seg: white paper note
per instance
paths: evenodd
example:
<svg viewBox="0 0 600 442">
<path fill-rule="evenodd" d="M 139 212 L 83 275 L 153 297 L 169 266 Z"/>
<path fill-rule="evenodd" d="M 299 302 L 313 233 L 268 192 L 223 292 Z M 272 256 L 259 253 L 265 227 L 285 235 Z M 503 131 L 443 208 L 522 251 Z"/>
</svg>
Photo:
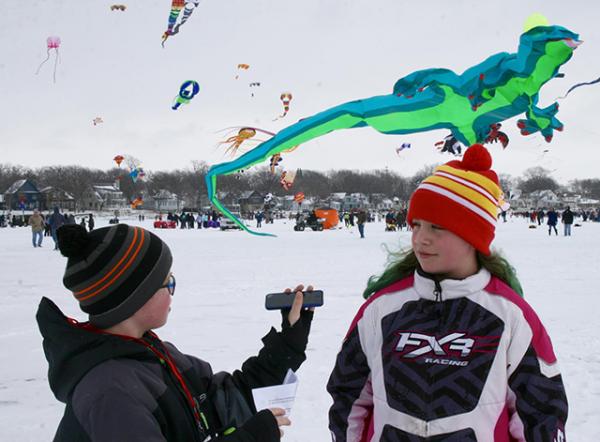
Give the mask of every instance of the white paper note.
<svg viewBox="0 0 600 442">
<path fill-rule="evenodd" d="M 282 408 L 286 410 L 286 414 L 287 418 L 291 415 L 291 411 L 295 398 L 298 385 L 298 379 L 295 373 L 289 368 L 282 385 L 272 386 L 252 389 L 252 393 L 256 409 L 258 411 L 271 408 Z"/>
</svg>

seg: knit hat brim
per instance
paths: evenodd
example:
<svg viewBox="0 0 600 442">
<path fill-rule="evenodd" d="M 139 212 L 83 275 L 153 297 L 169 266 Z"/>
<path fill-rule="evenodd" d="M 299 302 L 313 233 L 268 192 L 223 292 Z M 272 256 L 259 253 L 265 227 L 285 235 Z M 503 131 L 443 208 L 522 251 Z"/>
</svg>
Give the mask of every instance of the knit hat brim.
<svg viewBox="0 0 600 442">
<path fill-rule="evenodd" d="M 487 256 L 491 253 L 489 246 L 495 236 L 494 229 L 490 228 L 489 222 L 483 219 L 473 215 L 471 211 L 463 206 L 447 198 L 442 198 L 436 193 L 423 189 L 419 189 L 413 195 L 410 201 L 409 209 L 407 219 L 408 224 L 412 227 L 414 219 L 424 220 L 448 230 L 461 238 L 470 244 L 477 250 Z"/>
<path fill-rule="evenodd" d="M 154 265 L 153 269 L 124 302 L 112 309 L 102 313 L 89 315 L 90 323 L 99 328 L 108 328 L 130 317 L 137 311 L 160 289 L 170 272 L 172 265 L 172 255 L 169 248 L 165 246 L 162 250 L 158 259 Z"/>
</svg>

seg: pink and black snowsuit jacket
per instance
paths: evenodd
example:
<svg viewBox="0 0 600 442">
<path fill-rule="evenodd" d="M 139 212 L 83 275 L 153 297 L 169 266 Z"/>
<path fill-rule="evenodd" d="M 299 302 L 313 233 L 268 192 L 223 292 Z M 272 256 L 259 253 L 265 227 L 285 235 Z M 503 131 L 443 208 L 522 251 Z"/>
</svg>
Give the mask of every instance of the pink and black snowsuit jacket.
<svg viewBox="0 0 600 442">
<path fill-rule="evenodd" d="M 334 441 L 363 442 L 372 441 L 501 442 L 518 441 L 565 442 L 564 427 L 567 417 L 567 401 L 561 377 L 550 339 L 533 309 L 506 284 L 483 269 L 476 274 L 463 280 L 445 280 L 438 282 L 419 272 L 380 291 L 368 299 L 356 315 L 344 342 L 328 384 L 334 403 L 329 412 L 329 426 Z"/>
</svg>

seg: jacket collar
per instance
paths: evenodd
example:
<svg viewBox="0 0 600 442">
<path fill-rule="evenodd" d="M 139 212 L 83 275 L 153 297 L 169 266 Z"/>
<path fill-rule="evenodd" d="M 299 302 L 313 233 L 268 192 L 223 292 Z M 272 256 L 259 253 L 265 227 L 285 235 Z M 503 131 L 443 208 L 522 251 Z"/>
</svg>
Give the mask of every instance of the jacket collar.
<svg viewBox="0 0 600 442">
<path fill-rule="evenodd" d="M 430 300 L 444 300 L 453 299 L 461 297 L 465 297 L 482 290 L 487 286 L 491 278 L 491 273 L 482 267 L 477 273 L 462 280 L 452 279 L 447 279 L 437 282 L 433 279 L 432 275 L 426 273 L 419 269 L 414 272 L 414 287 L 419 297 Z M 436 298 L 436 291 L 440 291 L 440 295 Z"/>
</svg>

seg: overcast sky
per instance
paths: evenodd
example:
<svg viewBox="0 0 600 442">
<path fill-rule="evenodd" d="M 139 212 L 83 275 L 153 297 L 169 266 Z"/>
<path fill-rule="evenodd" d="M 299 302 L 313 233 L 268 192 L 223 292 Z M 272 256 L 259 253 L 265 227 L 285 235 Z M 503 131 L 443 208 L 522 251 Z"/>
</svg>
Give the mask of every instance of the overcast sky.
<svg viewBox="0 0 600 442">
<path fill-rule="evenodd" d="M 275 132 L 296 121 L 340 103 L 390 92 L 396 80 L 418 69 L 441 67 L 461 72 L 497 52 L 516 52 L 525 19 L 533 12 L 543 13 L 550 20 L 579 34 L 584 43 L 564 67 L 565 78 L 553 80 L 540 91 L 540 106 L 545 107 L 575 83 L 595 79 L 600 75 L 600 2 L 583 0 L 435 1 L 369 0 L 203 0 L 179 33 L 160 46 L 170 9 L 171 0 L 33 0 L 26 3 L 0 0 L 0 162 L 36 167 L 60 164 L 77 164 L 104 169 L 113 167 L 112 158 L 118 154 L 136 156 L 149 171 L 189 167 L 194 159 L 213 164 L 229 160 L 217 143 L 226 137 L 225 128 L 252 125 Z M 503 124 L 512 141 L 506 151 L 496 145 L 490 146 L 497 172 L 518 175 L 527 168 L 538 165 L 553 171 L 553 176 L 562 182 L 576 178 L 599 178 L 600 84 L 577 90 L 561 102 L 558 117 L 566 127 L 547 145 L 539 134 L 528 137 L 520 136 L 514 119 Z M 368 127 L 332 133 L 310 142 L 285 157 L 286 166 L 322 170 L 341 168 L 360 169 L 388 168 L 409 176 L 425 165 L 451 159 L 437 152 L 433 144 L 448 134 L 445 130 L 405 136 L 383 135 Z M 170 108 L 183 80 L 196 80 L 202 89 L 190 104 L 174 111 Z M 36 76 L 35 71 L 46 56 L 46 37 L 57 34 L 62 41 L 55 85 L 52 80 L 54 53 Z M 285 90 L 293 93 L 289 114 L 281 120 L 271 121 L 283 111 L 279 96 Z M 397 155 L 395 149 L 404 142 L 412 142 L 412 149 Z M 110 11 L 111 3 L 127 4 L 126 11 Z M 238 63 L 251 65 L 236 81 Z M 251 98 L 250 82 L 261 82 Z M 100 116 L 105 122 L 95 127 L 91 120 Z"/>
</svg>

